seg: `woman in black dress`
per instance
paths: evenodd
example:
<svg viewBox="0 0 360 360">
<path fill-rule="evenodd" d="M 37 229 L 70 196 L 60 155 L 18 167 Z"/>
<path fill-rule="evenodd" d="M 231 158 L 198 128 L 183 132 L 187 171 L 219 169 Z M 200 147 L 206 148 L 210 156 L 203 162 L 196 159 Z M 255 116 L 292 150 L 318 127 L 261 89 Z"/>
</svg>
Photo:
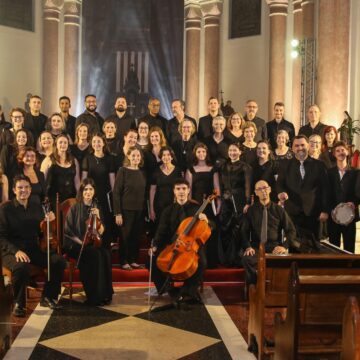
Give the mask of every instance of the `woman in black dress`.
<svg viewBox="0 0 360 360">
<path fill-rule="evenodd" d="M 106 247 L 95 247 L 91 245 L 87 245 L 83 249 L 79 263 L 80 276 L 87 299 L 86 304 L 94 306 L 98 306 L 107 305 L 111 303 L 113 293 L 112 282 L 112 274 L 111 255 L 109 251 Z M 98 208 L 93 207 L 93 202 L 95 195 L 95 185 L 92 179 L 87 178 L 82 180 L 77 196 L 77 201 L 70 209 L 66 217 L 64 232 L 64 249 L 73 259 L 78 259 L 87 228 L 86 222 L 89 218 L 89 214 L 96 214 L 102 221 L 102 215 Z M 101 234 L 105 231 L 103 225 L 98 232 Z"/>
<path fill-rule="evenodd" d="M 117 137 L 117 128 L 116 123 L 112 120 L 105 120 L 102 129 L 105 136 L 106 145 L 108 149 L 111 154 L 116 156 L 119 154 L 120 150 L 120 141 Z"/>
<path fill-rule="evenodd" d="M 80 185 L 80 173 L 78 161 L 70 154 L 69 141 L 66 135 L 60 135 L 55 139 L 54 152 L 50 157 L 52 164 L 45 175 L 46 183 L 46 194 L 49 198 L 53 209 L 55 209 L 56 201 L 56 195 L 58 192 L 60 203 L 70 198 L 74 198 Z"/>
<path fill-rule="evenodd" d="M 257 131 L 256 125 L 252 122 L 248 121 L 244 126 L 244 135 L 245 141 L 242 143 L 241 148 L 241 160 L 251 166 L 253 166 L 256 164 L 257 160 L 256 150 L 257 144 L 254 140 L 256 135 Z"/>
<path fill-rule="evenodd" d="M 168 205 L 172 204 L 174 200 L 173 187 L 173 183 L 177 178 L 182 177 L 182 173 L 179 167 L 175 166 L 173 163 L 174 157 L 174 153 L 170 147 L 165 146 L 161 148 L 159 156 L 162 162 L 160 166 L 155 171 L 150 188 L 150 219 L 157 225 L 161 215 L 161 213 Z"/>
<path fill-rule="evenodd" d="M 338 138 L 338 133 L 335 127 L 333 126 L 327 126 L 324 130 L 322 137 L 322 146 L 321 153 L 319 157 L 319 160 L 323 161 L 327 169 L 329 169 L 335 166 L 336 166 L 336 159 L 332 152 L 332 149 Z"/>
<path fill-rule="evenodd" d="M 141 150 L 136 147 L 130 147 L 125 158 L 123 166 L 118 171 L 116 177 L 113 193 L 113 198 L 115 221 L 117 225 L 121 227 L 122 239 L 119 251 L 120 259 L 120 265 L 122 269 L 127 270 L 137 269 L 141 267 L 137 262 L 139 253 L 139 239 L 141 231 L 141 227 L 143 216 L 143 211 L 145 196 L 146 179 L 140 168 L 143 163 Z"/>
<path fill-rule="evenodd" d="M 56 137 L 61 134 L 63 134 L 67 136 L 70 144 L 72 144 L 72 140 L 69 134 L 67 134 L 66 129 L 66 124 L 64 119 L 60 113 L 53 113 L 47 120 L 46 124 L 45 125 L 45 129 L 50 132 L 55 142 Z"/>
<path fill-rule="evenodd" d="M 50 156 L 53 152 L 54 146 L 54 140 L 51 133 L 48 131 L 44 131 L 39 135 L 38 150 L 37 159 L 38 159 L 40 166 L 40 170 L 44 173 L 46 173 L 48 169 L 45 168 L 51 166 Z M 47 159 L 46 161 L 44 160 Z"/>
<path fill-rule="evenodd" d="M 253 190 L 255 185 L 259 180 L 263 180 L 267 182 L 271 188 L 271 192 L 270 196 L 272 201 L 276 202 L 278 200 L 277 196 L 276 187 L 276 183 L 278 172 L 279 167 L 277 162 L 272 159 L 272 156 L 269 143 L 265 140 L 260 140 L 257 145 L 257 163 L 253 167 Z"/>
<path fill-rule="evenodd" d="M 30 200 L 37 203 L 37 204 L 41 204 L 44 200 L 45 194 L 45 180 L 44 175 L 39 169 L 36 163 L 36 150 L 32 147 L 26 147 L 21 150 L 17 158 L 18 159 L 19 167 L 20 171 L 18 172 L 23 174 L 29 178 L 31 183 L 31 191 Z M 54 207 L 52 210 L 55 211 Z"/>
<path fill-rule="evenodd" d="M 80 174 L 82 170 L 81 168 L 83 159 L 86 157 L 85 156 L 89 154 L 90 146 L 89 140 L 90 140 L 89 128 L 88 124 L 84 123 L 80 123 L 76 128 L 75 133 L 75 140 L 74 144 L 70 145 L 71 152 L 72 154 L 78 162 L 78 163 L 80 167 Z"/>
<path fill-rule="evenodd" d="M 141 120 L 138 124 L 138 129 L 137 127 L 138 133 L 138 137 L 137 144 L 142 148 L 140 149 L 145 150 L 149 143 L 149 127 L 148 123 L 144 120 Z"/>
<path fill-rule="evenodd" d="M 10 116 L 11 124 L 7 122 L 4 123 L 6 123 L 1 130 L 0 141 L 0 150 L 6 145 L 10 145 L 14 143 L 15 139 L 15 132 L 23 128 L 24 124 L 25 114 L 26 114 L 25 110 L 24 110 L 20 108 L 13 108 L 10 112 Z"/>
<path fill-rule="evenodd" d="M 115 168 L 118 169 L 123 165 L 125 158 L 126 160 L 126 155 L 128 151 L 131 147 L 135 147 L 137 146 L 137 142 L 138 136 L 137 131 L 133 129 L 128 129 L 130 130 L 126 131 L 123 140 L 123 142 L 120 147 L 119 151 L 118 156 L 116 156 L 115 164 Z"/>
<path fill-rule="evenodd" d="M 233 112 L 235 113 L 231 114 L 227 121 L 227 128 L 225 131 L 225 137 L 229 143 L 229 144 L 236 143 L 240 143 L 240 144 L 244 142 L 243 129 L 245 122 L 241 114 L 237 112 Z"/>
<path fill-rule="evenodd" d="M 223 165 L 220 170 L 220 182 L 222 198 L 222 203 L 220 215 L 221 243 L 222 244 L 221 253 L 219 254 L 221 262 L 228 265 L 238 265 L 240 260 L 239 257 L 240 245 L 239 232 L 243 216 L 246 212 L 251 203 L 252 170 L 250 165 L 240 160 L 241 152 L 240 148 L 238 144 L 230 144 L 228 152 L 228 160 Z"/>
<path fill-rule="evenodd" d="M 190 183 L 190 197 L 200 204 L 202 204 L 203 200 L 209 196 L 215 191 L 220 195 L 219 173 L 218 173 L 211 164 L 208 154 L 208 150 L 205 144 L 199 143 L 195 145 L 193 152 L 193 165 L 186 172 L 185 178 Z M 218 230 L 213 227 L 211 236 L 206 243 L 207 265 L 210 268 L 214 268 L 218 263 Z M 209 219 L 213 220 L 212 223 L 216 224 L 216 215 L 220 212 L 221 204 L 220 196 L 215 201 L 215 214 L 214 211 L 213 206 L 209 206 L 205 209 L 205 213 Z"/>
<path fill-rule="evenodd" d="M 225 139 L 224 133 L 226 125 L 226 119 L 221 116 L 216 116 L 212 121 L 213 135 L 211 135 L 205 139 L 205 144 L 207 145 L 210 158 L 215 167 L 219 168 L 227 159 L 228 146 L 229 146 L 228 140 Z"/>
<path fill-rule="evenodd" d="M 1 151 L 0 156 L 0 163 L 3 169 L 3 173 L 7 176 L 9 183 L 9 198 L 12 199 L 14 195 L 12 190 L 13 186 L 12 182 L 14 177 L 19 171 L 19 165 L 17 161 L 17 157 L 20 151 L 27 146 L 33 146 L 32 139 L 31 135 L 29 131 L 25 129 L 18 129 L 15 134 L 15 140 L 13 144 L 9 144 L 4 146 Z"/>
<path fill-rule="evenodd" d="M 103 241 L 105 246 L 109 247 L 112 239 L 114 226 L 112 210 L 109 206 L 111 206 L 111 193 L 114 185 L 115 179 L 114 156 L 110 154 L 106 146 L 106 141 L 103 134 L 97 133 L 92 136 L 91 143 L 91 153 L 84 158 L 82 166 L 82 179 L 89 178 L 93 179 L 97 190 L 97 199 L 99 207 L 104 217 L 105 231 L 103 235 Z"/>
<path fill-rule="evenodd" d="M 288 145 L 289 141 L 289 135 L 287 131 L 285 130 L 279 130 L 277 134 L 276 139 L 277 146 L 275 150 L 274 151 L 274 156 L 275 160 L 279 162 L 281 165 L 281 161 L 284 160 L 292 159 L 294 155 L 292 151 Z"/>
<path fill-rule="evenodd" d="M 187 168 L 191 167 L 192 163 L 192 157 L 193 149 L 197 142 L 196 135 L 195 136 L 196 129 L 194 123 L 189 119 L 185 118 L 179 125 L 179 131 L 181 138 L 173 142 L 172 146 L 176 157 L 176 161 L 181 170 L 185 173 Z"/>
</svg>

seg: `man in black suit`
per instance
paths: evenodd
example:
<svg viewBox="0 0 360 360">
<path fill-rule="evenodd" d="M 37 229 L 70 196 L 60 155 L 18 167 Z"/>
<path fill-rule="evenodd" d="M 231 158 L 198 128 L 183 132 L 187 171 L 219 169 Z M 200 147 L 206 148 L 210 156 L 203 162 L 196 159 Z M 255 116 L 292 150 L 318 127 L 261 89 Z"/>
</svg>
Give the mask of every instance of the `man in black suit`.
<svg viewBox="0 0 360 360">
<path fill-rule="evenodd" d="M 258 110 L 258 105 L 255 100 L 249 100 L 246 102 L 245 109 L 245 113 L 244 117 L 245 121 L 249 121 L 254 123 L 256 126 L 257 130 L 254 141 L 257 142 L 261 140 L 264 140 L 268 138 L 267 133 L 267 129 L 265 120 L 257 116 L 256 117 Z"/>
<path fill-rule="evenodd" d="M 24 128 L 31 132 L 34 140 L 36 142 L 41 132 L 45 130 L 45 125 L 47 120 L 47 116 L 41 113 L 42 101 L 41 97 L 37 95 L 33 95 L 30 97 L 29 104 L 30 112 L 26 114 L 24 122 Z"/>
<path fill-rule="evenodd" d="M 219 110 L 220 106 L 219 101 L 218 99 L 214 97 L 210 97 L 208 102 L 208 106 L 209 114 L 200 118 L 199 117 L 198 132 L 197 136 L 200 142 L 201 140 L 202 142 L 208 137 L 213 134 L 212 122 L 214 118 L 220 115 Z"/>
<path fill-rule="evenodd" d="M 315 134 L 320 136 L 323 137 L 323 133 L 327 125 L 324 124 L 320 122 L 320 118 L 321 114 L 320 109 L 316 104 L 314 104 L 309 107 L 307 115 L 309 122 L 309 123 L 303 126 L 299 129 L 299 135 L 304 135 L 308 137 L 309 138 L 310 136 Z"/>
<path fill-rule="evenodd" d="M 355 252 L 356 223 L 359 219 L 359 212 L 358 207 L 360 200 L 360 172 L 358 169 L 350 167 L 347 162 L 347 158 L 349 154 L 347 146 L 344 142 L 340 141 L 333 146 L 332 152 L 336 159 L 336 166 L 328 170 L 329 181 L 331 190 L 329 198 L 330 208 L 332 211 L 339 203 L 345 203 L 353 209 L 355 213 L 355 218 L 346 226 L 335 223 L 331 217 L 328 219 L 328 230 L 330 242 L 336 246 L 340 246 L 341 236 L 342 234 L 344 249 L 351 252 Z"/>
<path fill-rule="evenodd" d="M 290 122 L 284 119 L 284 114 L 285 110 L 284 103 L 280 102 L 276 102 L 274 106 L 274 119 L 266 123 L 267 131 L 267 135 L 273 151 L 277 146 L 276 140 L 278 131 L 280 130 L 284 130 L 288 133 L 289 137 L 290 147 L 295 134 L 294 125 Z"/>
<path fill-rule="evenodd" d="M 59 99 L 59 104 L 60 112 L 66 124 L 66 131 L 70 136 L 73 141 L 75 141 L 75 127 L 76 117 L 72 116 L 69 112 L 71 107 L 71 102 L 69 97 L 67 96 L 61 96 Z"/>
<path fill-rule="evenodd" d="M 321 161 L 308 157 L 309 141 L 307 137 L 303 135 L 299 135 L 294 137 L 292 148 L 295 157 L 287 161 L 279 170 L 279 174 L 277 182 L 278 197 L 280 201 L 285 203 L 285 208 L 298 229 L 303 229 L 311 232 L 318 240 L 319 226 L 319 222 L 325 222 L 328 218 L 329 207 L 328 203 L 329 191 L 329 185 L 328 178 L 325 166 Z"/>
</svg>

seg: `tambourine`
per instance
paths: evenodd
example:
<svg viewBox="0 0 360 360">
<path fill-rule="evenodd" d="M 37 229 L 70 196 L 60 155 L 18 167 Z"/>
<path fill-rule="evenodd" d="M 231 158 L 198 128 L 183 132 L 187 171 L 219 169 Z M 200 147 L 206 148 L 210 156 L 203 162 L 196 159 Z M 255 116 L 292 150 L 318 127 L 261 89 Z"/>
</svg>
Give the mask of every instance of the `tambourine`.
<svg viewBox="0 0 360 360">
<path fill-rule="evenodd" d="M 346 203 L 340 203 L 332 210 L 331 214 L 333 221 L 338 224 L 346 226 L 348 225 L 354 220 L 355 216 L 355 212 L 353 208 L 354 207 L 352 207 Z"/>
</svg>

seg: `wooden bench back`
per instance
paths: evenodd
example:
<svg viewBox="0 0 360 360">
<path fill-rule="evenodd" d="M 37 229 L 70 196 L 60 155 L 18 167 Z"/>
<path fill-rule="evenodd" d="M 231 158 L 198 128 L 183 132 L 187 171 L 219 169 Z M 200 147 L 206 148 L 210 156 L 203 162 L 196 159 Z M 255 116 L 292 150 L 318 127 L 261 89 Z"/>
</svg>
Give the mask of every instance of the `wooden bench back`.
<svg viewBox="0 0 360 360">
<path fill-rule="evenodd" d="M 360 312 L 359 308 L 358 303 L 355 297 L 350 297 L 347 302 L 344 312 L 343 318 L 342 341 L 342 347 L 341 360 L 360 360 Z"/>
</svg>

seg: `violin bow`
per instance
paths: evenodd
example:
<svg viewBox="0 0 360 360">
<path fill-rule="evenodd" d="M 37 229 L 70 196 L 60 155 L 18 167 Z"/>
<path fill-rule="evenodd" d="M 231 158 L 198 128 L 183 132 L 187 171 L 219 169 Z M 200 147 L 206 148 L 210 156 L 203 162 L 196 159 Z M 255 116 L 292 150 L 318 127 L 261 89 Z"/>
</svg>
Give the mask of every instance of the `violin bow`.
<svg viewBox="0 0 360 360">
<path fill-rule="evenodd" d="M 42 206 L 45 214 L 47 229 L 47 278 L 49 282 L 50 280 L 50 256 L 50 221 L 49 216 L 50 208 L 50 204 L 48 199 L 46 199 L 43 204 Z"/>
</svg>

